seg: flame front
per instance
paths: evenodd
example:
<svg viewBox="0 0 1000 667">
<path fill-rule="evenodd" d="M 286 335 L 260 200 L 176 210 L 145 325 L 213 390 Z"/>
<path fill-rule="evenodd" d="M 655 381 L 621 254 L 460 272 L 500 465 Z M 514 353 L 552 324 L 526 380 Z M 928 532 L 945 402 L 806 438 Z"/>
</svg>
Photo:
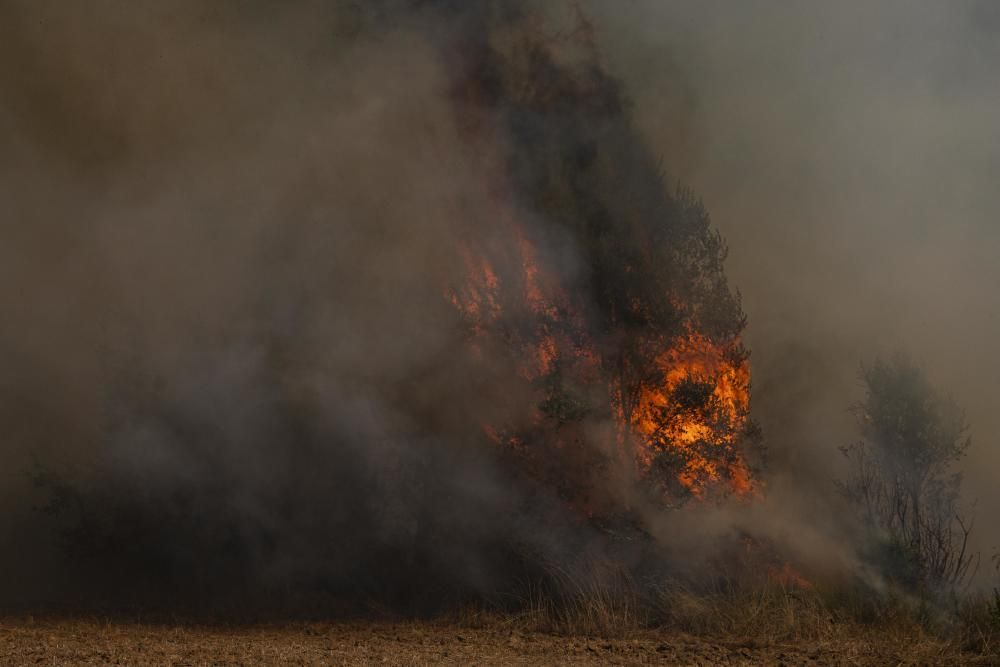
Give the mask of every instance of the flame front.
<svg viewBox="0 0 1000 667">
<path fill-rule="evenodd" d="M 686 336 L 679 338 L 656 358 L 657 371 L 652 380 L 642 385 L 630 426 L 638 441 L 635 454 L 640 470 L 647 474 L 655 468 L 659 459 L 665 458 L 680 470 L 677 474 L 678 481 L 692 494 L 700 495 L 712 484 L 727 479 L 735 493 L 744 494 L 751 490 L 750 474 L 739 450 L 740 440 L 748 421 L 750 380 L 749 365 L 736 340 L 726 344 L 719 344 L 696 332 L 689 332 Z"/>
<path fill-rule="evenodd" d="M 495 262 L 467 247 L 461 250 L 466 276 L 464 282 L 447 291 L 447 296 L 466 322 L 476 350 L 480 339 L 500 339 L 505 349 L 512 352 L 517 375 L 525 384 L 525 391 L 535 393 L 539 407 L 520 425 L 484 423 L 482 429 L 492 441 L 520 451 L 541 439 L 555 439 L 557 448 L 579 446 L 580 439 L 570 429 L 574 404 L 565 395 L 565 387 L 585 388 L 589 397 L 603 396 L 606 404 L 603 410 L 617 426 L 619 455 L 632 462 L 637 477 L 653 481 L 668 477 L 673 481 L 663 493 L 702 497 L 716 488 L 742 495 L 752 492 L 753 481 L 739 446 L 749 420 L 750 370 L 738 338 L 719 343 L 687 326 L 684 335 L 656 344 L 651 367 L 643 376 L 627 410 L 621 397 L 629 390 L 607 351 L 608 345 L 596 346 L 581 313 L 555 278 L 540 265 L 538 249 L 519 226 L 512 224 L 513 247 L 502 262 Z M 555 425 L 546 433 L 544 421 L 555 413 Z M 599 409 L 578 409 L 577 415 L 603 412 Z"/>
</svg>

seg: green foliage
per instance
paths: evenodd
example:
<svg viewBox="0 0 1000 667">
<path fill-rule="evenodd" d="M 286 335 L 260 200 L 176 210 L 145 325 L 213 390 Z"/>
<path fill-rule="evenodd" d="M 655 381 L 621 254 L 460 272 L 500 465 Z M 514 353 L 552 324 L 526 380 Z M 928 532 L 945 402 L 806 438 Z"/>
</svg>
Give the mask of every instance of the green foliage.
<svg viewBox="0 0 1000 667">
<path fill-rule="evenodd" d="M 891 364 L 878 361 L 861 373 L 867 389 L 866 400 L 859 408 L 863 438 L 873 444 L 880 465 L 889 474 L 901 479 L 908 491 L 918 492 L 924 484 L 940 484 L 942 493 L 957 492 L 957 478 L 947 478 L 948 467 L 960 459 L 971 443 L 963 413 L 955 403 L 934 390 L 919 369 L 898 360 Z"/>
</svg>

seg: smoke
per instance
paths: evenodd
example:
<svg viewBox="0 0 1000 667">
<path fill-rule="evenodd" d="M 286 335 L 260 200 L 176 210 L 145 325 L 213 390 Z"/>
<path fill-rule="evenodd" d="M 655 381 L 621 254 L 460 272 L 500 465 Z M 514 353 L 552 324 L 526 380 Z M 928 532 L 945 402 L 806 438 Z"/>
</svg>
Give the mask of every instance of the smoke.
<svg viewBox="0 0 1000 667">
<path fill-rule="evenodd" d="M 458 118 L 455 101 L 456 60 L 470 45 L 490 3 L 131 3 L 102 0 L 84 8 L 46 2 L 7 2 L 0 10 L 0 301 L 9 323 L 0 332 L 1 566 L 20 575 L 0 596 L 4 601 L 58 598 L 77 585 L 60 560 L 58 536 L 33 508 L 52 499 L 30 483 L 34 461 L 71 515 L 78 489 L 88 494 L 83 541 L 92 554 L 146 566 L 127 581 L 167 579 L 180 572 L 235 585 L 251 579 L 276 588 L 318 578 L 328 591 L 415 598 L 438 586 L 490 592 L 511 576 L 509 547 L 551 558 L 600 548 L 545 488 L 516 476 L 489 447 L 479 447 L 481 416 L 517 414 L 522 400 L 505 358 L 473 355 L 443 287 L 466 280 L 456 238 L 502 251 L 505 225 L 514 218 L 535 232 L 543 264 L 574 286 L 581 258 L 569 242 L 495 193 L 506 147 L 502 137 L 469 142 L 479 119 Z M 671 174 L 699 191 L 732 249 L 727 269 L 749 312 L 756 412 L 767 434 L 773 472 L 766 502 L 738 509 L 705 507 L 651 521 L 650 532 L 681 551 L 702 549 L 716 537 L 749 525 L 825 568 L 852 564 L 832 502 L 839 446 L 854 437 L 847 406 L 858 398 L 857 363 L 904 346 L 968 409 L 976 444 L 967 465 L 967 496 L 980 499 L 979 548 L 998 540 L 984 519 L 1000 500 L 992 482 L 996 360 L 985 347 L 1000 327 L 993 306 L 996 195 L 989 188 L 999 163 L 988 76 L 998 54 L 987 33 L 999 18 L 985 5 L 913 8 L 899 4 L 781 8 L 762 3 L 728 7 L 637 0 L 623 5 L 591 2 L 605 58 L 630 93 L 637 122 Z M 158 518 L 152 533 L 105 520 L 132 509 Z M 110 562 L 98 584 L 123 576 Z M 166 554 L 129 558 L 167 544 Z"/>
<path fill-rule="evenodd" d="M 536 402 L 503 345 L 470 346 L 454 286 L 468 282 L 468 245 L 481 249 L 501 277 L 524 272 L 525 243 L 544 274 L 578 285 L 580 257 L 566 231 L 543 221 L 507 191 L 537 178 L 529 159 L 510 169 L 508 127 L 462 95 L 490 95 L 489 85 L 462 91 L 463 68 L 486 43 L 485 21 L 514 20 L 520 3 L 459 7 L 449 3 L 355 3 L 126 5 L 108 0 L 83 9 L 24 2 L 3 7 L 0 126 L 9 149 L 3 159 L 0 298 L 13 323 L 0 334 L 0 430 L 3 434 L 4 566 L 16 574 L 0 601 L 31 606 L 43 602 L 194 604 L 205 599 L 239 608 L 255 595 L 312 592 L 418 608 L 504 590 L 553 560 L 564 570 L 607 546 L 557 495 L 560 490 L 518 470 L 484 433 L 484 422 L 519 425 Z M 568 117 L 519 116 L 521 133 L 552 137 L 555 150 L 579 133 L 615 137 L 616 156 L 637 173 L 631 191 L 661 197 L 659 181 L 617 111 L 615 86 L 589 71 L 611 93 L 597 129 Z M 614 447 L 608 416 L 591 418 L 576 436 L 587 450 Z M 730 300 L 706 316 L 722 327 L 739 306 Z M 530 58 L 512 65 L 534 74 Z M 559 83 L 559 64 L 545 73 Z M 599 477 L 581 463 L 580 477 Z"/>
<path fill-rule="evenodd" d="M 475 442 L 459 442 L 473 432 L 468 417 L 504 390 L 503 373 L 472 373 L 444 286 L 459 279 L 454 238 L 491 227 L 502 214 L 489 192 L 488 155 L 471 156 L 463 146 L 448 92 L 451 73 L 435 40 L 452 38 L 446 21 L 420 25 L 421 16 L 392 11 L 367 13 L 347 3 L 241 4 L 125 3 L 107 1 L 83 8 L 51 3 L 6 3 L 0 18 L 3 159 L 0 298 L 9 322 L 0 337 L 5 557 L 24 585 L 4 591 L 4 599 L 43 599 L 68 585 L 55 538 L 31 507 L 49 502 L 28 483 L 34 460 L 43 466 L 43 480 L 82 533 L 74 538 L 101 563 L 102 586 L 121 578 L 141 600 L 143 583 L 194 571 L 202 578 L 180 584 L 189 590 L 228 574 L 279 586 L 319 572 L 327 586 L 406 597 L 408 586 L 430 591 L 436 572 L 445 582 L 489 590 L 500 545 L 523 541 L 543 550 L 554 537 L 530 526 L 532 513 L 549 511 L 544 497 L 528 499 Z M 130 525 L 128 519 L 154 518 L 152 527 Z M 145 569 L 130 574 L 114 568 L 137 563 Z"/>
<path fill-rule="evenodd" d="M 1000 332 L 995 292 L 1000 274 L 995 258 L 1000 245 L 998 178 L 1000 131 L 995 112 L 1000 95 L 992 81 L 1000 56 L 995 36 L 1000 16 L 992 2 L 863 2 L 790 4 L 766 1 L 732 4 L 638 0 L 625 3 L 588 3 L 598 20 L 607 57 L 630 91 L 639 124 L 670 172 L 699 191 L 730 246 L 729 277 L 742 292 L 749 321 L 747 341 L 753 351 L 754 409 L 767 436 L 772 466 L 772 505 L 804 515 L 808 524 L 830 526 L 832 481 L 841 463 L 837 448 L 858 437 L 848 407 L 860 398 L 859 363 L 902 350 L 926 369 L 931 379 L 967 410 L 974 443 L 963 465 L 965 502 L 976 512 L 975 547 L 986 556 L 1000 543 L 994 516 L 1000 504 L 996 481 L 1000 362 L 991 347 Z"/>
</svg>

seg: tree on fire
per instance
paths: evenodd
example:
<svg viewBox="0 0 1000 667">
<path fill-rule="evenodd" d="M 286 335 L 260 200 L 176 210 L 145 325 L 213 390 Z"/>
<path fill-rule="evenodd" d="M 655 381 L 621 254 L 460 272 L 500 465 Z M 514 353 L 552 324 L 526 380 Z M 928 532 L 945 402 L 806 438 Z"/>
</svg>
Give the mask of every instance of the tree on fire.
<svg viewBox="0 0 1000 667">
<path fill-rule="evenodd" d="M 952 400 L 936 391 L 919 369 L 898 358 L 889 364 L 880 360 L 861 371 L 867 395 L 856 408 L 862 439 L 857 443 L 841 449 L 850 466 L 850 476 L 840 484 L 842 492 L 859 510 L 872 534 L 873 547 L 872 557 L 890 580 L 914 590 L 949 588 L 964 582 L 977 558 L 967 550 L 972 524 L 961 512 L 959 501 L 961 475 L 951 470 L 971 444 L 963 412 Z"/>
<path fill-rule="evenodd" d="M 594 470 L 608 454 L 580 445 L 580 437 L 564 435 L 585 421 L 602 418 L 620 423 L 620 450 L 638 460 L 639 474 L 657 498 L 672 505 L 708 492 L 747 492 L 751 485 L 746 453 L 760 440 L 749 414 L 749 369 L 740 338 L 746 322 L 738 294 L 730 290 L 724 270 L 727 249 L 701 201 L 689 189 L 669 186 L 667 176 L 632 125 L 620 84 L 606 73 L 589 24 L 581 14 L 576 29 L 566 34 L 545 33 L 527 15 L 509 41 L 484 40 L 468 79 L 460 85 L 459 100 L 488 104 L 509 142 L 507 177 L 518 204 L 531 212 L 543 234 L 551 231 L 577 250 L 582 266 L 572 284 L 532 286 L 546 307 L 515 311 L 524 278 L 498 273 L 488 302 L 509 304 L 495 323 L 495 338 L 503 338 L 515 358 L 538 356 L 532 350 L 545 347 L 549 363 L 531 372 L 545 423 L 501 431 L 532 461 L 525 469 L 555 471 L 546 484 L 563 490 L 571 504 L 591 506 L 587 498 L 602 490 L 590 488 Z M 597 361 L 581 368 L 578 349 L 586 348 Z M 488 329 L 480 317 L 473 317 L 475 330 Z M 544 281 L 532 268 L 532 282 Z M 481 314 L 482 303 L 467 309 Z M 574 479 L 573 469 L 589 471 Z"/>
<path fill-rule="evenodd" d="M 229 373 L 228 356 L 171 365 L 168 382 L 139 362 L 109 363 L 108 416 L 101 437 L 106 454 L 83 481 L 44 472 L 36 477 L 62 530 L 67 556 L 83 571 L 112 572 L 128 598 L 133 579 L 155 579 L 155 595 L 170 594 L 180 581 L 199 594 L 218 589 L 261 588 L 291 580 L 344 593 L 397 596 L 480 582 L 480 570 L 501 578 L 520 574 L 521 562 L 541 563 L 524 539 L 570 524 L 565 516 L 588 517 L 596 527 L 625 514 L 637 495 L 674 507 L 694 496 L 749 491 L 749 367 L 740 338 L 746 319 L 723 271 L 727 248 L 700 201 L 689 190 L 671 185 L 630 119 L 621 86 L 605 70 L 586 19 L 568 36 L 542 30 L 528 11 L 487 11 L 521 3 L 428 3 L 432 20 L 446 21 L 462 38 L 447 44 L 457 131 L 492 200 L 488 215 L 471 205 L 468 234 L 448 238 L 438 249 L 450 271 L 400 290 L 433 313 L 448 351 L 397 369 L 376 337 L 371 374 L 352 357 L 349 374 L 318 368 L 312 350 L 338 348 L 333 338 L 313 339 L 284 324 L 263 334 L 232 331 L 220 336 L 222 349 L 252 347 L 254 360 Z M 318 304 L 357 300 L 345 280 L 317 284 Z M 300 299 L 297 279 L 289 289 L 273 288 L 281 314 Z M 392 420 L 360 418 L 350 408 L 368 403 Z M 469 576 L 456 576 L 452 556 L 472 554 Z M 333 401 L 331 388 L 349 384 L 359 399 Z M 158 469 L 146 448 L 183 463 Z M 495 478 L 518 492 L 489 494 Z M 465 212 L 463 191 L 448 206 Z M 220 413 L 202 406 L 238 404 Z M 278 572 L 261 585 L 258 574 Z M 572 269 L 559 261 L 572 254 Z"/>
</svg>

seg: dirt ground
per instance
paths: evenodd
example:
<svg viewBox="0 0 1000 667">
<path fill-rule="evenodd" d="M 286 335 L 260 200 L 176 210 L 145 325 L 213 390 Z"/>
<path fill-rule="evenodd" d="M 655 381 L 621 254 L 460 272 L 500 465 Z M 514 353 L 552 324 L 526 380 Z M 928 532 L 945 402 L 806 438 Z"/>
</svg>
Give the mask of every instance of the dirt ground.
<svg viewBox="0 0 1000 667">
<path fill-rule="evenodd" d="M 903 642 L 850 640 L 830 642 L 758 645 L 754 642 L 717 642 L 678 634 L 647 632 L 628 639 L 602 639 L 552 636 L 515 631 L 500 624 L 488 629 L 472 629 L 435 623 L 320 623 L 242 627 L 217 627 L 20 618 L 0 620 L 0 664 L 7 665 L 514 665 L 914 665 L 996 664 L 989 659 L 952 652 L 942 647 L 913 645 Z"/>
</svg>

